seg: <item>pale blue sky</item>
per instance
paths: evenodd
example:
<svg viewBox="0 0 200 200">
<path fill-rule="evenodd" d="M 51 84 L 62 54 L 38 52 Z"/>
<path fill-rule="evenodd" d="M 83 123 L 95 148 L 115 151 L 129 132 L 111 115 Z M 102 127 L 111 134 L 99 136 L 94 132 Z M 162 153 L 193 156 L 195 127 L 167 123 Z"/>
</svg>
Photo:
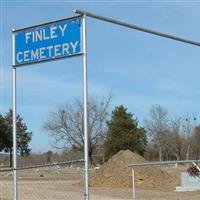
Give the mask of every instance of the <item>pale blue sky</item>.
<svg viewBox="0 0 200 200">
<path fill-rule="evenodd" d="M 200 104 L 199 105 L 200 94 L 199 85 L 200 63 L 200 47 L 193 46 L 128 29 L 119 26 L 87 18 L 88 44 L 89 90 L 90 95 L 96 98 L 106 97 L 110 92 L 113 96 L 111 110 L 115 105 L 123 104 L 138 117 L 141 124 L 148 115 L 150 107 L 155 104 L 159 104 L 168 109 L 172 116 L 184 116 L 188 114 L 199 116 Z M 200 41 L 200 2 L 182 1 L 177 2 L 163 1 L 100 1 L 76 1 L 11 1 L 1 1 L 1 78 L 1 113 L 5 113 L 12 106 L 12 101 L 11 97 L 12 93 L 12 41 L 11 28 L 17 29 L 59 19 L 74 16 L 73 10 L 76 8 L 84 9 L 98 14 L 110 17 L 160 31 L 181 36 L 193 40 Z M 31 145 L 34 152 L 43 151 L 47 151 L 51 146 L 51 140 L 41 127 L 47 118 L 49 112 L 55 110 L 58 106 L 72 101 L 73 98 L 82 98 L 82 57 L 72 58 L 19 68 L 17 70 L 17 92 L 18 112 L 25 120 L 29 128 L 34 133 Z"/>
</svg>

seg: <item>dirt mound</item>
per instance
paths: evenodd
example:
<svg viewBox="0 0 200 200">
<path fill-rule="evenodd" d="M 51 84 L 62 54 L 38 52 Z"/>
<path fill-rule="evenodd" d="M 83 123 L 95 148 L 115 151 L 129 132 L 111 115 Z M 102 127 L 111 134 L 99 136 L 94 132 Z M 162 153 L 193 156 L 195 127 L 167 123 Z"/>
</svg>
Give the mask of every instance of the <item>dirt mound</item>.
<svg viewBox="0 0 200 200">
<path fill-rule="evenodd" d="M 127 166 L 133 163 L 138 163 L 149 162 L 139 155 L 128 150 L 122 150 L 115 155 L 109 160 L 101 166 L 101 168 L 90 175 L 90 186 L 101 187 L 132 187 L 132 181 L 131 168 Z M 174 189 L 178 185 L 179 181 L 178 177 L 173 176 L 162 170 L 158 167 L 149 166 L 147 167 L 137 167 L 135 171 L 135 179 L 136 187 L 147 189 L 153 189 L 151 188 L 160 189 Z"/>
</svg>

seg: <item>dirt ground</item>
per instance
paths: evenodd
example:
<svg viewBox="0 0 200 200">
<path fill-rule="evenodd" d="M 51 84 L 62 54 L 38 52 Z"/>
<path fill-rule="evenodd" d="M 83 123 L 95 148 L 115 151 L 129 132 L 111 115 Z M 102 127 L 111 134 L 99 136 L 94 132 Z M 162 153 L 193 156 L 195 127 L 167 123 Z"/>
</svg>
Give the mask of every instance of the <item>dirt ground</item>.
<svg viewBox="0 0 200 200">
<path fill-rule="evenodd" d="M 137 190 L 136 195 L 136 200 L 199 200 L 200 198 L 200 191 L 196 192 L 173 192 L 158 190 Z M 133 199 L 132 196 L 132 191 L 127 189 L 123 189 L 103 188 L 92 188 L 91 191 L 91 200 L 129 200 Z"/>
<path fill-rule="evenodd" d="M 58 169 L 54 167 L 36 169 L 22 170 L 17 172 L 18 182 L 18 199 L 21 200 L 84 200 L 83 188 L 82 184 L 79 184 L 83 178 L 83 170 L 79 167 L 75 167 L 63 166 Z M 169 180 L 173 180 L 172 178 L 168 179 L 167 175 L 171 177 L 175 176 L 180 178 L 180 174 L 182 171 L 186 171 L 187 167 L 182 165 L 177 167 L 173 166 L 163 167 L 155 170 L 148 168 L 144 172 L 140 169 L 136 169 L 136 181 L 144 177 L 142 180 L 143 188 L 140 184 L 136 184 L 136 200 L 200 200 L 200 191 L 192 192 L 175 192 L 175 185 L 173 188 L 169 187 L 163 187 L 166 185 L 161 185 L 161 187 L 150 188 L 146 186 L 159 186 L 158 184 L 166 177 L 165 184 Z M 133 199 L 131 186 L 129 187 L 115 187 L 119 185 L 126 186 L 122 181 L 133 180 L 129 173 L 122 173 L 123 167 L 115 171 L 117 167 L 114 162 L 116 157 L 114 159 L 103 168 L 103 170 L 98 172 L 94 169 L 90 171 L 90 175 L 98 173 L 98 176 L 95 176 L 95 181 L 103 179 L 102 184 L 103 185 L 90 187 L 90 200 L 129 200 Z M 13 192 L 12 194 L 13 181 L 12 172 L 0 173 L 0 200 L 12 200 Z M 131 162 L 126 160 L 126 156 L 122 156 L 125 158 L 118 161 L 118 158 L 115 163 L 119 163 L 118 168 L 121 166 L 127 166 Z M 111 183 L 116 180 L 118 182 L 112 187 L 103 184 L 106 180 Z M 123 175 L 123 179 L 113 179 L 118 176 Z M 105 169 L 110 169 L 110 164 L 114 167 L 109 171 Z M 102 172 L 102 177 L 100 177 L 99 172 Z M 106 171 L 107 179 L 104 172 Z M 170 186 L 174 185 L 169 182 Z M 128 155 L 128 159 L 132 156 Z M 112 182 L 108 179 L 112 178 Z M 153 183 L 156 181 L 156 185 Z"/>
<path fill-rule="evenodd" d="M 62 180 L 49 180 L 20 180 L 18 185 L 19 191 L 18 196 L 19 194 L 19 200 L 43 200 L 47 199 L 50 200 L 83 200 L 83 188 L 79 187 L 73 186 L 74 180 L 68 180 L 70 181 Z M 200 200 L 200 191 L 194 192 L 179 192 L 159 190 L 148 190 L 136 189 L 136 199 L 139 200 Z M 133 199 L 132 196 L 132 188 L 116 188 L 90 187 L 90 200 L 129 200 Z M 12 200 L 12 180 L 1 180 L 0 196 L 0 200 Z"/>
<path fill-rule="evenodd" d="M 71 185 L 72 182 L 60 182 L 55 183 L 57 186 L 50 187 L 49 185 L 42 181 L 35 182 L 33 187 L 31 187 L 31 183 L 28 181 L 22 181 L 19 186 L 19 200 L 42 200 L 46 199 L 51 200 L 83 200 L 83 193 L 82 188 L 68 188 L 69 184 Z M 200 200 L 200 191 L 196 192 L 175 192 L 171 191 L 153 190 L 146 190 L 136 189 L 136 200 Z M 109 188 L 91 187 L 90 190 L 90 200 L 128 200 L 134 199 L 132 197 L 132 189 Z M 12 200 L 12 195 L 10 186 L 13 184 L 9 180 L 3 187 L 3 194 L 1 193 L 1 200 Z M 67 192 L 65 189 L 67 185 L 68 189 Z M 61 184 L 64 187 L 60 188 Z M 35 185 L 37 183 L 37 188 Z"/>
</svg>

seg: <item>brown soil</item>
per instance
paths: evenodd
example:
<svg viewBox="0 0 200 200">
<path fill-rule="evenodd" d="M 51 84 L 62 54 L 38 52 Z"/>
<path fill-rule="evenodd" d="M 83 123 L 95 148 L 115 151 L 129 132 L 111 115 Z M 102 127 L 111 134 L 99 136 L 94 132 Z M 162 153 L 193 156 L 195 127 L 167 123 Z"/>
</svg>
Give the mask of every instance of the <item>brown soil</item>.
<svg viewBox="0 0 200 200">
<path fill-rule="evenodd" d="M 109 160 L 101 166 L 99 170 L 97 170 L 93 173 L 91 173 L 90 180 L 90 186 L 101 187 L 117 187 L 121 188 L 132 187 L 132 182 L 131 167 L 127 167 L 132 163 L 138 163 L 149 162 L 139 155 L 128 150 L 122 150 L 115 155 Z M 157 167 L 151 166 L 146 167 L 137 167 L 135 171 L 135 177 L 136 187 L 144 189 L 165 189 L 170 190 L 175 189 L 176 186 L 179 185 L 179 177 L 173 176 Z"/>
</svg>

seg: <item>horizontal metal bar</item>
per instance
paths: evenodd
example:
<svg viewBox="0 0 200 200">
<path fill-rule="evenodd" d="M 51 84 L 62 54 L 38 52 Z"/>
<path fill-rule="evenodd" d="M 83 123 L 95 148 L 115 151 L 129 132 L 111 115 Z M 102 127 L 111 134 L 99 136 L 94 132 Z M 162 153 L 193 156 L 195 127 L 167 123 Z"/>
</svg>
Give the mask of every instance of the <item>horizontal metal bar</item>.
<svg viewBox="0 0 200 200">
<path fill-rule="evenodd" d="M 27 166 L 23 167 L 19 167 L 15 169 L 14 168 L 6 169 L 0 169 L 0 172 L 6 172 L 8 171 L 19 170 L 17 171 L 22 170 L 29 169 L 40 168 L 49 167 L 58 165 L 61 166 L 59 165 L 64 165 L 78 163 L 84 162 L 84 159 L 80 159 L 78 160 L 74 160 L 61 162 L 51 163 L 41 165 Z"/>
<path fill-rule="evenodd" d="M 13 170 L 13 168 L 9 168 L 7 169 L 0 169 L 0 173 L 3 172 L 12 172 Z"/>
<path fill-rule="evenodd" d="M 22 31 L 35 28 L 44 26 L 57 23 L 64 21 L 72 20 L 75 19 L 83 17 L 80 15 L 76 16 L 74 16 L 69 18 L 65 18 L 54 21 L 49 22 L 36 25 L 23 28 L 17 29 L 12 29 L 12 33 L 16 33 Z"/>
<path fill-rule="evenodd" d="M 129 166 L 129 167 L 133 167 L 146 166 L 158 165 L 162 165 L 177 164 L 184 164 L 189 163 L 193 164 L 193 162 L 196 163 L 200 163 L 200 160 L 185 160 L 181 161 L 169 161 L 155 162 L 139 163 L 134 163 L 130 165 Z"/>
<path fill-rule="evenodd" d="M 110 18 L 94 14 L 83 10 L 77 9 L 75 9 L 74 12 L 78 14 L 85 14 L 89 17 L 91 17 L 100 20 L 115 24 L 126 27 L 140 31 L 155 35 L 166 38 L 186 43 L 197 46 L 200 46 L 200 42 L 193 41 L 188 39 L 182 38 L 181 37 L 169 34 L 156 31 L 132 24 L 127 23 L 125 22 Z"/>
</svg>

